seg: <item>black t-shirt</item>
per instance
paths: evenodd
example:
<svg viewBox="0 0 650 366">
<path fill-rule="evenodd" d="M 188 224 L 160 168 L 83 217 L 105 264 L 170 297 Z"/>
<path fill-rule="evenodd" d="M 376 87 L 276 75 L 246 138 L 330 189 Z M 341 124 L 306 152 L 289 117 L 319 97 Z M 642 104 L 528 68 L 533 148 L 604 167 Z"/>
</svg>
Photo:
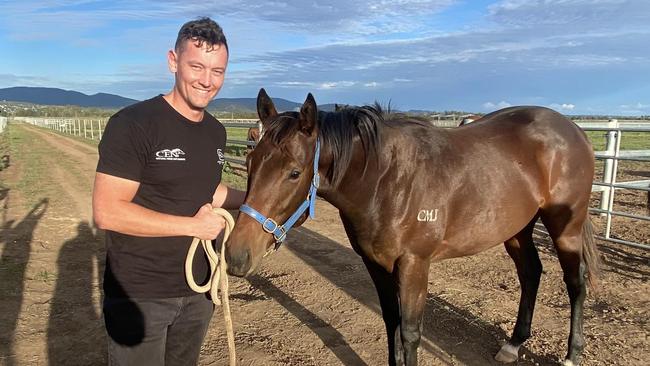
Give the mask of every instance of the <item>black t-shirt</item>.
<svg viewBox="0 0 650 366">
<path fill-rule="evenodd" d="M 226 138 L 225 127 L 206 111 L 201 122 L 190 121 L 172 108 L 161 95 L 122 109 L 110 118 L 99 145 L 98 172 L 139 182 L 140 186 L 132 202 L 152 210 L 179 216 L 193 216 L 201 206 L 212 201 L 213 195 L 221 179 Z M 188 296 L 194 294 L 185 281 L 184 262 L 192 238 L 183 236 L 171 237 L 137 237 L 107 230 L 106 235 L 107 261 L 104 277 L 104 290 L 107 297 L 138 297 L 161 298 Z M 207 258 L 197 250 L 193 272 L 199 284 L 207 278 L 208 270 Z"/>
</svg>

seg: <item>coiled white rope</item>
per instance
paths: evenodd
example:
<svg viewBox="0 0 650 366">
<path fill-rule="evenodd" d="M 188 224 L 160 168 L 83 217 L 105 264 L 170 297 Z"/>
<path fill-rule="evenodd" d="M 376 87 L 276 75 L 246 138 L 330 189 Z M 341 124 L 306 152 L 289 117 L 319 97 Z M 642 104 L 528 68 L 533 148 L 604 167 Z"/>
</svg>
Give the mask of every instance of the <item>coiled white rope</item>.
<svg viewBox="0 0 650 366">
<path fill-rule="evenodd" d="M 234 225 L 234 220 L 230 213 L 224 209 L 220 208 L 213 208 L 214 212 L 224 217 L 226 225 L 225 225 L 221 249 L 221 254 L 220 259 L 215 251 L 210 240 L 202 240 L 195 237 L 189 248 L 185 263 L 185 272 L 187 282 L 191 289 L 199 293 L 205 293 L 209 291 L 214 305 L 223 305 L 223 310 L 228 342 L 230 366 L 236 366 L 236 356 L 233 325 L 230 310 L 228 292 L 228 279 L 226 271 L 227 265 L 225 259 L 225 245 Z M 192 271 L 192 264 L 195 253 L 200 242 L 206 254 L 210 265 L 210 276 L 206 284 L 200 286 L 195 282 Z M 218 293 L 220 287 L 223 303 L 219 298 Z"/>
</svg>

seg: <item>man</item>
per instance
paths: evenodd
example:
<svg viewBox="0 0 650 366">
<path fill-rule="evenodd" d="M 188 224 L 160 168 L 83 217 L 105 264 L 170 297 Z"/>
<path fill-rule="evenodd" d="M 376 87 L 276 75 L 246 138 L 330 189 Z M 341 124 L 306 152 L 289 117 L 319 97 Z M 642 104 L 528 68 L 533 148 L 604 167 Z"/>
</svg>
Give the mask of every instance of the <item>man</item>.
<svg viewBox="0 0 650 366">
<path fill-rule="evenodd" d="M 222 231 L 225 224 L 223 218 L 212 212 L 213 207 L 236 209 L 243 203 L 245 192 L 234 190 L 220 183 L 226 137 L 225 127 L 204 110 L 222 87 L 228 59 L 228 46 L 220 26 L 208 17 L 185 23 L 180 30 L 174 49 L 168 52 L 169 69 L 175 76 L 175 85 L 170 92 L 125 108 L 111 117 L 99 146 L 99 158 L 93 194 L 93 214 L 96 225 L 106 231 L 107 258 L 104 279 L 104 315 L 108 338 L 109 365 L 175 365 L 196 364 L 214 307 L 207 295 L 194 293 L 185 282 L 184 260 L 192 238 L 215 239 Z M 196 280 L 207 279 L 208 269 L 207 258 L 203 254 L 195 256 L 194 274 Z"/>
</svg>

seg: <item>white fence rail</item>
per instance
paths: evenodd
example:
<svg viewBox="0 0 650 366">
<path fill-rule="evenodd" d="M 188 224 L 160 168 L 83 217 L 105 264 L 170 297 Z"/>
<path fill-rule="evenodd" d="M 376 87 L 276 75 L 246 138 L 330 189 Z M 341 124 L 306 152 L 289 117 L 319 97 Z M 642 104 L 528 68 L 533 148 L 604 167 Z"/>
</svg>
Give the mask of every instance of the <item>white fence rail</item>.
<svg viewBox="0 0 650 366">
<path fill-rule="evenodd" d="M 5 129 L 7 125 L 8 120 L 7 117 L 0 116 L 0 133 L 2 133 Z"/>
<path fill-rule="evenodd" d="M 14 117 L 14 120 L 27 123 L 41 127 L 55 130 L 59 132 L 94 140 L 100 140 L 108 118 L 63 118 L 41 117 Z"/>
<path fill-rule="evenodd" d="M 596 152 L 596 159 L 604 161 L 601 181 L 593 181 L 592 192 L 601 192 L 600 204 L 598 208 L 590 208 L 591 212 L 606 217 L 605 231 L 599 238 L 605 240 L 650 250 L 650 244 L 646 243 L 623 240 L 612 236 L 613 217 L 624 217 L 645 222 L 650 221 L 649 216 L 635 214 L 614 210 L 616 190 L 632 190 L 650 192 L 650 179 L 627 181 L 618 181 L 618 169 L 620 161 L 634 161 L 648 163 L 648 170 L 650 174 L 650 150 L 621 150 L 621 141 L 625 135 L 631 132 L 638 133 L 646 133 L 650 142 L 650 122 L 636 121 L 623 121 L 612 120 L 608 121 L 593 121 L 577 122 L 584 131 L 599 131 L 606 134 L 605 150 Z M 107 121 L 107 118 L 58 118 L 36 117 L 15 117 L 15 120 L 73 135 L 95 140 L 99 140 Z M 259 127 L 259 121 L 255 119 L 223 119 L 219 120 L 228 128 L 244 128 Z M 432 116 L 432 123 L 440 127 L 454 127 L 459 124 L 456 116 Z M 256 143 L 242 140 L 227 140 L 227 144 L 242 145 L 252 147 Z M 241 165 L 245 164 L 245 160 L 228 157 L 229 162 Z M 3 121 L 0 117 L 0 127 Z"/>
<path fill-rule="evenodd" d="M 602 132 L 606 134 L 605 151 L 595 151 L 596 160 L 603 160 L 602 181 L 594 181 L 592 187 L 592 192 L 601 192 L 599 208 L 590 208 L 590 211 L 606 217 L 605 230 L 603 236 L 597 236 L 601 239 L 644 249 L 650 250 L 650 243 L 644 243 L 619 239 L 612 236 L 613 217 L 623 217 L 642 222 L 646 225 L 650 218 L 650 179 L 619 181 L 619 163 L 623 161 L 640 163 L 646 174 L 650 174 L 650 150 L 621 150 L 621 144 L 626 135 L 632 133 L 645 136 L 644 141 L 650 141 L 650 123 L 627 123 L 610 120 L 606 125 L 580 124 L 584 131 Z M 616 190 L 641 191 L 647 194 L 647 203 L 646 214 L 642 215 L 614 210 Z"/>
</svg>

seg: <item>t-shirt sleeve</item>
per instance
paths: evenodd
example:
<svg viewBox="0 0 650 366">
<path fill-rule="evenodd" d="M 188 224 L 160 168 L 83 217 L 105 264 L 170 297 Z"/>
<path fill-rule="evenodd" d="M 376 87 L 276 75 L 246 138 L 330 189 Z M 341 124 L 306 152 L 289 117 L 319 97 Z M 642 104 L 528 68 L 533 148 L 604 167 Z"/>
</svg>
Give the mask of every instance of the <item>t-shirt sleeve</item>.
<svg viewBox="0 0 650 366">
<path fill-rule="evenodd" d="M 141 126 L 123 115 L 118 113 L 109 119 L 98 147 L 99 153 L 99 159 L 97 167 L 97 171 L 106 174 L 140 182 L 143 170 L 146 163 L 147 150 L 146 135 Z"/>
</svg>

